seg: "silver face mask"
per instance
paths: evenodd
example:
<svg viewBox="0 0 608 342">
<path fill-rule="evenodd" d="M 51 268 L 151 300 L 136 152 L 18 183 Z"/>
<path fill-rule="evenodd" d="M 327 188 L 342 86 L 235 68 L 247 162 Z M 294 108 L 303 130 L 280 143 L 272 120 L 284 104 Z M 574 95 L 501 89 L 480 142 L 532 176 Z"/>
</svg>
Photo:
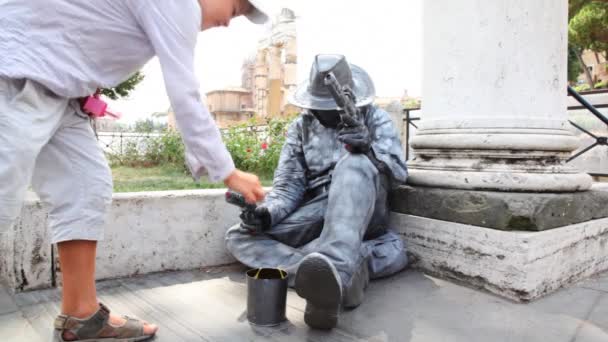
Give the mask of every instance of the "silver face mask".
<svg viewBox="0 0 608 342">
<path fill-rule="evenodd" d="M 311 110 L 311 112 L 316 119 L 325 127 L 334 129 L 337 128 L 339 123 L 341 122 L 340 117 L 340 111 L 336 110 Z"/>
</svg>

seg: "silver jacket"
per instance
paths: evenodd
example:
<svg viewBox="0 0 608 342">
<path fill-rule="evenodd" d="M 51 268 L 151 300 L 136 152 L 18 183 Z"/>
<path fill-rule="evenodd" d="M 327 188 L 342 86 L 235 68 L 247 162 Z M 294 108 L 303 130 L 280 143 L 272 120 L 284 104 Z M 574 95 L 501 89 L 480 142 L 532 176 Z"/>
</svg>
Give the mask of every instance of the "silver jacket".
<svg viewBox="0 0 608 342">
<path fill-rule="evenodd" d="M 301 205 L 307 192 L 321 186 L 331 183 L 332 170 L 343 155 L 349 153 L 338 139 L 338 129 L 324 127 L 310 112 L 303 112 L 289 127 L 286 139 L 274 177 L 273 189 L 267 196 L 263 204 L 270 210 L 273 225 L 279 222 Z M 402 146 L 398 132 L 387 112 L 376 107 L 369 107 L 368 111 L 363 115 L 365 124 L 369 131 L 372 138 L 372 151 L 376 158 L 387 166 L 390 171 L 390 178 L 393 185 L 404 183 L 407 177 L 407 169 Z"/>
</svg>

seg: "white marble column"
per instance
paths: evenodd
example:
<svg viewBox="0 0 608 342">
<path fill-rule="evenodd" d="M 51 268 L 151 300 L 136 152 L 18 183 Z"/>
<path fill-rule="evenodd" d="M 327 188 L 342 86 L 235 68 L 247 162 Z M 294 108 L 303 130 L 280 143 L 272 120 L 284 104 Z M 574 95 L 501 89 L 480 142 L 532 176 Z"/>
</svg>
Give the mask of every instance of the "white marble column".
<svg viewBox="0 0 608 342">
<path fill-rule="evenodd" d="M 419 130 L 411 142 L 417 157 L 410 164 L 410 183 L 416 185 L 478 190 L 561 192 L 588 190 L 592 179 L 563 162 L 578 145 L 578 141 L 568 130 L 566 105 L 567 65 L 567 0 L 424 0 L 424 33 L 423 114 Z"/>
</svg>

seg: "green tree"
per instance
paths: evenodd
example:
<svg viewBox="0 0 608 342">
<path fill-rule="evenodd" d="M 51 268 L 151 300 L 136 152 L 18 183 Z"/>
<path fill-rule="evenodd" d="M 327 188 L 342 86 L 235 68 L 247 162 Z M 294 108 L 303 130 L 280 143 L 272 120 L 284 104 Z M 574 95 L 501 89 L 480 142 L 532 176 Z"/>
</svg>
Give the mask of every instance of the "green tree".
<svg viewBox="0 0 608 342">
<path fill-rule="evenodd" d="M 156 123 L 155 126 L 156 130 L 163 132 L 168 131 L 168 124 L 165 122 L 159 122 L 161 123 Z"/>
<path fill-rule="evenodd" d="M 421 107 L 421 101 L 417 99 L 410 99 L 405 103 L 404 108 L 407 109 L 416 109 Z"/>
<path fill-rule="evenodd" d="M 577 10 L 570 19 L 569 24 L 569 37 L 572 44 L 579 47 L 605 54 L 608 49 L 608 0 L 596 0 L 592 1 L 584 1 L 582 6 L 573 7 Z M 574 2 L 582 2 L 580 0 Z"/>
<path fill-rule="evenodd" d="M 113 100 L 116 100 L 120 98 L 127 97 L 134 89 L 145 77 L 140 71 L 138 71 L 128 79 L 117 86 L 113 88 L 105 88 L 101 90 L 101 94 Z"/>
<path fill-rule="evenodd" d="M 151 117 L 158 119 L 159 118 L 164 118 L 168 117 L 168 113 L 166 112 L 155 112 L 151 114 Z"/>
<path fill-rule="evenodd" d="M 592 89 L 594 87 L 593 80 L 589 71 L 582 58 L 582 53 L 586 50 L 591 50 L 602 54 L 607 57 L 606 53 L 608 50 L 608 0 L 569 0 L 569 67 L 573 68 L 574 56 L 578 60 L 580 70 L 584 71 L 587 82 Z M 576 71 L 573 69 L 569 71 L 569 80 Z"/>
<path fill-rule="evenodd" d="M 577 48 L 570 44 L 569 43 L 568 50 L 568 81 L 575 83 L 577 80 L 579 75 L 583 72 L 583 67 L 580 65 L 585 63 L 579 60 L 580 54 Z M 590 78 L 590 74 L 587 76 Z M 588 75 L 588 69 L 587 72 Z"/>
<path fill-rule="evenodd" d="M 142 119 L 137 121 L 136 120 L 134 127 L 134 131 L 140 133 L 150 133 L 154 131 L 155 129 L 155 125 L 153 120 L 149 119 Z"/>
</svg>

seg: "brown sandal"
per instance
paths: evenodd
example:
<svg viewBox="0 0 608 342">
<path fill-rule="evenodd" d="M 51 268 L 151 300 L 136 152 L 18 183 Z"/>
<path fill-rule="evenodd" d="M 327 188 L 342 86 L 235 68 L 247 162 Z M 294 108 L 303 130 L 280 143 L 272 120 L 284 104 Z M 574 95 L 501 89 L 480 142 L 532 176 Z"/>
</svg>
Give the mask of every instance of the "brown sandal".
<svg viewBox="0 0 608 342">
<path fill-rule="evenodd" d="M 110 310 L 104 305 L 100 303 L 100 308 L 95 314 L 88 318 L 84 319 L 80 319 L 64 315 L 59 315 L 56 319 L 54 324 L 55 328 L 55 341 L 64 342 L 71 342 L 75 341 L 82 342 L 134 342 L 143 341 L 151 338 L 155 335 L 146 335 L 143 333 L 144 325 L 143 321 L 125 316 L 126 322 L 123 326 L 114 326 L 109 323 Z M 64 340 L 64 333 L 69 332 L 75 339 Z"/>
</svg>

